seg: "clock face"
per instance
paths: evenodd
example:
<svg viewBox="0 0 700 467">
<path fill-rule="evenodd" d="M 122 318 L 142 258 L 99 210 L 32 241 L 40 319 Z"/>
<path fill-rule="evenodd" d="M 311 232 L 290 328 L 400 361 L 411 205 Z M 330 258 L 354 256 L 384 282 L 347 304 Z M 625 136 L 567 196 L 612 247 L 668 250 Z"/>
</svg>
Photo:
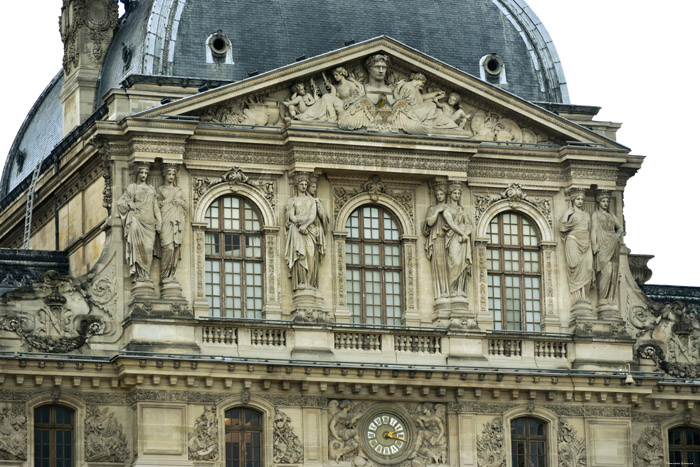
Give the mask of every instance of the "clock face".
<svg viewBox="0 0 700 467">
<path fill-rule="evenodd" d="M 373 460 L 380 463 L 398 463 L 404 460 L 410 455 L 413 442 L 413 428 L 405 421 L 409 418 L 397 407 L 388 408 L 384 405 L 380 407 L 375 407 L 374 410 L 370 409 L 364 418 L 362 426 L 363 432 L 363 441 L 366 453 Z"/>
</svg>

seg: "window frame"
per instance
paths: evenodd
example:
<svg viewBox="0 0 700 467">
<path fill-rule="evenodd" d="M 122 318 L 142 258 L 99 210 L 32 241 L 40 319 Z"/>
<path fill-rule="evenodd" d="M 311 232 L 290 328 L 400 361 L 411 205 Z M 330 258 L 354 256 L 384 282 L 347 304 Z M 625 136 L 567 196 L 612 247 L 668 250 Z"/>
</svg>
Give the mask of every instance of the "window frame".
<svg viewBox="0 0 700 467">
<path fill-rule="evenodd" d="M 262 319 L 264 315 L 265 297 L 266 246 L 263 214 L 255 202 L 249 198 L 238 194 L 225 193 L 214 198 L 206 207 L 203 212 L 204 230 L 204 296 L 209 305 L 209 316 L 216 318 L 253 319 Z M 240 264 L 240 288 L 241 292 L 240 301 L 240 310 L 233 307 L 229 309 L 226 305 L 226 286 L 225 279 L 227 262 Z M 226 198 L 237 199 L 240 205 L 236 209 L 239 214 L 239 229 L 225 229 L 225 210 L 223 204 Z M 251 287 L 257 287 L 259 295 L 251 299 L 260 299 L 260 308 L 249 309 L 247 292 L 248 280 L 256 275 L 260 276 L 260 284 Z M 213 314 L 216 310 L 209 298 L 217 296 L 209 292 L 210 285 L 215 283 L 210 282 L 210 274 L 219 274 L 219 300 L 218 315 Z M 225 254 L 226 235 L 236 236 L 240 238 L 239 249 L 243 253 L 239 256 Z M 259 245 L 255 246 L 260 252 L 258 256 L 247 256 L 246 238 L 259 238 Z M 215 204 L 218 210 L 218 216 L 219 228 L 210 228 L 210 211 Z M 208 240 L 210 235 L 214 235 L 218 237 L 219 254 L 210 252 Z M 245 268 L 250 264 L 259 264 L 259 273 L 248 273 Z M 245 223 L 250 220 L 257 222 L 258 230 L 245 229 Z M 246 205 L 250 207 L 250 211 L 255 215 L 256 219 L 246 219 Z M 208 268 L 211 261 L 219 264 L 219 271 L 213 271 Z M 235 316 L 238 311 L 241 316 Z M 226 314 L 230 310 L 232 315 Z"/>
<path fill-rule="evenodd" d="M 487 293 L 488 309 L 493 321 L 492 329 L 499 331 L 542 332 L 545 302 L 543 282 L 544 280 L 542 238 L 542 234 L 536 222 L 529 216 L 521 212 L 512 210 L 505 210 L 494 215 L 486 225 L 486 255 Z M 509 319 L 507 306 L 508 294 L 507 278 L 518 278 L 519 301 L 520 305 L 520 321 L 513 321 Z M 506 215 L 514 215 L 517 219 L 517 228 L 517 245 L 507 244 L 504 240 L 505 236 L 504 219 Z M 537 292 L 538 311 L 533 310 L 540 318 L 536 321 L 528 321 L 527 301 L 534 301 L 527 297 L 527 290 L 533 290 Z M 506 269 L 506 253 L 518 251 L 518 271 Z M 499 281 L 500 296 L 492 295 L 492 280 L 497 277 Z M 491 231 L 491 226 L 495 220 L 498 225 L 498 243 L 491 242 L 494 235 Z M 526 287 L 526 278 L 536 278 L 539 285 L 535 288 Z M 525 261 L 526 253 L 537 253 L 537 262 Z M 536 272 L 526 271 L 525 263 L 536 264 Z M 534 235 L 524 235 L 524 225 L 525 221 Z M 525 245 L 525 237 L 534 237 L 534 245 Z M 493 251 L 498 251 L 498 258 L 494 260 L 491 256 Z M 497 309 L 493 304 L 497 299 L 501 307 Z M 492 268 L 493 260 L 498 262 L 498 268 Z M 496 319 L 495 310 L 499 311 L 500 319 Z M 519 328 L 509 326 L 515 323 L 519 324 Z"/>
<path fill-rule="evenodd" d="M 229 443 L 227 440 L 229 433 L 258 433 L 258 443 L 257 450 L 258 460 L 254 467 L 258 466 L 261 467 L 265 465 L 265 424 L 266 418 L 264 413 L 257 409 L 246 406 L 234 406 L 224 410 L 224 463 L 226 467 L 239 467 L 244 465 L 248 466 L 247 451 L 247 444 L 245 441 L 240 443 L 238 451 L 239 456 L 238 464 L 234 464 L 234 459 L 229 459 Z M 259 421 L 259 425 L 250 429 L 246 429 L 242 423 L 237 429 L 228 423 L 229 415 L 234 411 L 241 411 L 241 418 L 245 417 L 245 412 L 250 412 L 256 415 Z M 245 440 L 245 435 L 241 437 Z"/>
<path fill-rule="evenodd" d="M 697 453 L 698 457 L 700 457 L 700 444 L 694 445 L 687 445 L 687 432 L 690 431 L 697 433 L 700 437 L 700 429 L 697 427 L 688 425 L 672 426 L 666 430 L 667 441 L 666 443 L 668 451 L 668 464 L 672 466 L 675 465 L 690 465 L 688 460 L 687 453 L 692 452 Z M 681 430 L 681 445 L 671 445 L 671 432 L 675 430 Z M 680 452 L 681 456 L 679 463 L 674 462 L 672 459 L 672 452 Z"/>
<path fill-rule="evenodd" d="M 542 467 L 549 467 L 548 453 L 549 447 L 548 422 L 539 418 L 530 416 L 520 416 L 510 420 L 508 428 L 510 432 L 510 455 L 512 466 L 517 467 L 518 452 L 516 448 L 516 443 L 523 443 L 525 447 L 524 459 L 527 463 L 531 458 L 531 454 L 532 444 L 537 443 L 542 443 L 542 457 L 544 465 Z M 525 434 L 521 435 L 513 433 L 513 424 L 521 420 L 524 421 Z M 530 433 L 530 422 L 535 422 L 541 424 L 543 434 L 539 435 Z"/>
<path fill-rule="evenodd" d="M 343 278 L 347 292 L 346 302 L 350 313 L 350 322 L 355 324 L 368 325 L 401 325 L 405 318 L 406 300 L 404 296 L 405 290 L 404 260 L 402 234 L 402 226 L 396 214 L 386 206 L 375 203 L 365 203 L 354 208 L 349 214 L 345 222 L 345 229 L 347 233 L 345 240 L 345 277 Z M 381 323 L 369 323 L 367 317 L 367 308 L 366 295 L 367 285 L 365 280 L 367 271 L 379 271 L 381 292 L 380 317 Z M 399 302 L 399 312 L 398 317 L 391 317 L 399 322 L 389 324 L 386 288 L 387 284 L 387 271 L 398 272 L 398 286 L 399 290 L 397 294 Z M 365 209 L 377 209 L 379 214 L 378 219 L 379 239 L 367 238 L 364 231 Z M 355 305 L 350 296 L 353 291 L 350 285 L 349 275 L 351 271 L 359 271 L 359 304 L 360 314 L 359 318 L 352 312 Z M 363 245 L 380 245 L 379 251 L 380 261 L 378 266 L 367 264 L 365 258 L 366 253 Z M 386 249 L 384 245 L 396 246 L 398 254 L 398 265 L 386 265 Z M 397 239 L 386 238 L 385 219 L 390 220 L 395 227 Z M 349 249 L 351 245 L 359 245 L 359 263 L 351 263 Z M 358 225 L 359 237 L 353 237 L 350 223 L 356 211 L 358 215 Z"/>
<path fill-rule="evenodd" d="M 45 403 L 32 408 L 33 432 L 34 465 L 43 465 L 38 462 L 45 460 L 38 451 L 37 446 L 39 438 L 38 431 L 48 431 L 49 435 L 49 467 L 55 467 L 58 461 L 57 452 L 57 433 L 60 431 L 70 433 L 70 465 L 77 465 L 78 461 L 76 458 L 76 435 L 77 431 L 76 418 L 78 411 L 74 408 L 63 404 L 51 403 Z M 56 409 L 63 409 L 71 415 L 71 422 L 68 424 L 56 423 Z M 49 423 L 36 422 L 37 411 L 45 408 L 49 408 Z"/>
</svg>

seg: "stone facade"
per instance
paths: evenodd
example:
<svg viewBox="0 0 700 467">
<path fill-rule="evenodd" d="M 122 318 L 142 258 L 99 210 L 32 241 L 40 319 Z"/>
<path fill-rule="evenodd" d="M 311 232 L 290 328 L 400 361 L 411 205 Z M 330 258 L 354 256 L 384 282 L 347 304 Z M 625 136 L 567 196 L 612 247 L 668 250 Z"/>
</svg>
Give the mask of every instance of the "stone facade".
<svg viewBox="0 0 700 467">
<path fill-rule="evenodd" d="M 33 238 L 55 229 L 53 211 L 61 223 L 59 247 L 70 255 L 71 275 L 54 272 L 5 294 L 0 305 L 0 465 L 32 465 L 35 408 L 55 403 L 74 410 L 75 465 L 225 466 L 229 410 L 248 407 L 259 414 L 262 465 L 347 466 L 512 466 L 513 423 L 525 419 L 540 422 L 547 465 L 604 466 L 654 465 L 668 460 L 668 429 L 679 426 L 698 427 L 699 315 L 679 301 L 661 305 L 648 299 L 633 280 L 621 227 L 624 182 L 640 168 L 641 159 L 613 140 L 451 68 L 385 37 L 150 109 L 126 119 L 109 118 L 93 123 L 61 157 L 60 171 L 40 177 L 35 210 L 46 213 Z M 495 255 L 514 252 L 531 258 L 518 266 L 518 279 L 530 283 L 517 298 L 532 306 L 515 318 L 499 308 L 494 277 L 511 277 Z M 0 246 L 17 246 L 24 206 L 18 201 L 1 212 Z M 237 272 L 215 268 L 238 256 L 247 259 L 246 291 L 214 276 Z M 372 245 L 381 245 L 381 291 L 353 276 L 374 261 Z M 128 97 L 132 108 L 164 91 L 148 85 Z M 498 236 L 517 221 L 522 249 Z M 217 226 L 233 209 L 239 209 L 241 226 Z M 369 296 L 381 299 L 380 315 L 373 315 Z M 68 54 L 67 73 L 75 64 Z"/>
</svg>

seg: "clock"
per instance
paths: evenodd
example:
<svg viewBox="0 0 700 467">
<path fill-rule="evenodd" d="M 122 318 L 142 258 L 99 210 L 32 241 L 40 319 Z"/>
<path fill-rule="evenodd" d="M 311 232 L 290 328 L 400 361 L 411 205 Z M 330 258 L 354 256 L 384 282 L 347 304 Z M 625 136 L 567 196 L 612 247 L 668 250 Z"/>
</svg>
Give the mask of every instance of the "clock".
<svg viewBox="0 0 700 467">
<path fill-rule="evenodd" d="M 360 425 L 363 450 L 370 459 L 380 464 L 389 465 L 399 463 L 407 459 L 412 454 L 414 443 L 414 429 L 409 415 L 403 408 L 394 404 L 377 404 L 369 408 L 362 420 Z"/>
</svg>

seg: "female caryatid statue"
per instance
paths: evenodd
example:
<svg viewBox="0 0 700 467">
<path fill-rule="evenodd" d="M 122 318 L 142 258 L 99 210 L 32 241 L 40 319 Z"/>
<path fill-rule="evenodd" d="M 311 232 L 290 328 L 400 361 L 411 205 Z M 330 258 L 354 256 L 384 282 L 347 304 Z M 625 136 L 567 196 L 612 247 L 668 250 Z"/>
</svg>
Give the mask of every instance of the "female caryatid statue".
<svg viewBox="0 0 700 467">
<path fill-rule="evenodd" d="M 591 222 L 591 216 L 583 209 L 585 197 L 584 191 L 576 190 L 571 193 L 570 198 L 572 202 L 572 207 L 566 210 L 560 222 L 560 230 L 564 240 L 565 254 L 568 271 L 568 278 L 570 290 L 575 303 L 583 302 L 588 303 L 588 292 L 593 280 L 593 259 L 591 247 L 591 236 L 590 232 Z"/>
<path fill-rule="evenodd" d="M 617 289 L 620 254 L 620 246 L 623 233 L 623 228 L 616 216 L 609 212 L 610 202 L 610 192 L 600 192 L 596 199 L 598 207 L 592 216 L 591 236 L 594 266 L 597 277 L 598 296 L 600 305 L 614 305 Z"/>
<path fill-rule="evenodd" d="M 457 184 L 451 184 L 448 189 L 445 185 L 439 185 L 435 188 L 436 204 L 430 207 L 426 216 L 424 234 L 427 238 L 425 247 L 427 256 L 431 263 L 435 299 L 466 296 L 468 278 L 471 272 L 472 257 L 471 244 L 471 229 L 468 217 L 460 203 L 461 197 L 461 186 Z M 449 202 L 445 201 L 449 194 Z"/>
<path fill-rule="evenodd" d="M 154 250 L 156 235 L 161 229 L 161 213 L 158 203 L 155 189 L 147 183 L 149 172 L 149 166 L 145 164 L 136 167 L 137 173 L 137 182 L 129 185 L 118 201 L 117 208 L 123 224 L 125 247 L 125 255 L 129 268 L 130 274 L 134 282 L 150 282 L 150 271 Z"/>
<path fill-rule="evenodd" d="M 161 284 L 177 282 L 175 276 L 178 263 L 181 255 L 182 235 L 186 213 L 186 203 L 182 189 L 175 186 L 177 166 L 165 166 L 162 171 L 164 183 L 157 190 L 158 199 L 162 217 L 162 228 L 160 234 L 161 266 Z"/>
<path fill-rule="evenodd" d="M 293 290 L 317 288 L 317 270 L 320 260 L 316 255 L 317 249 L 322 247 L 322 238 L 324 234 L 324 224 L 323 213 L 319 214 L 318 204 L 315 198 L 308 193 L 309 175 L 300 175 L 296 177 L 297 195 L 288 201 L 286 207 L 286 229 L 287 237 L 285 257 L 291 275 Z"/>
</svg>

